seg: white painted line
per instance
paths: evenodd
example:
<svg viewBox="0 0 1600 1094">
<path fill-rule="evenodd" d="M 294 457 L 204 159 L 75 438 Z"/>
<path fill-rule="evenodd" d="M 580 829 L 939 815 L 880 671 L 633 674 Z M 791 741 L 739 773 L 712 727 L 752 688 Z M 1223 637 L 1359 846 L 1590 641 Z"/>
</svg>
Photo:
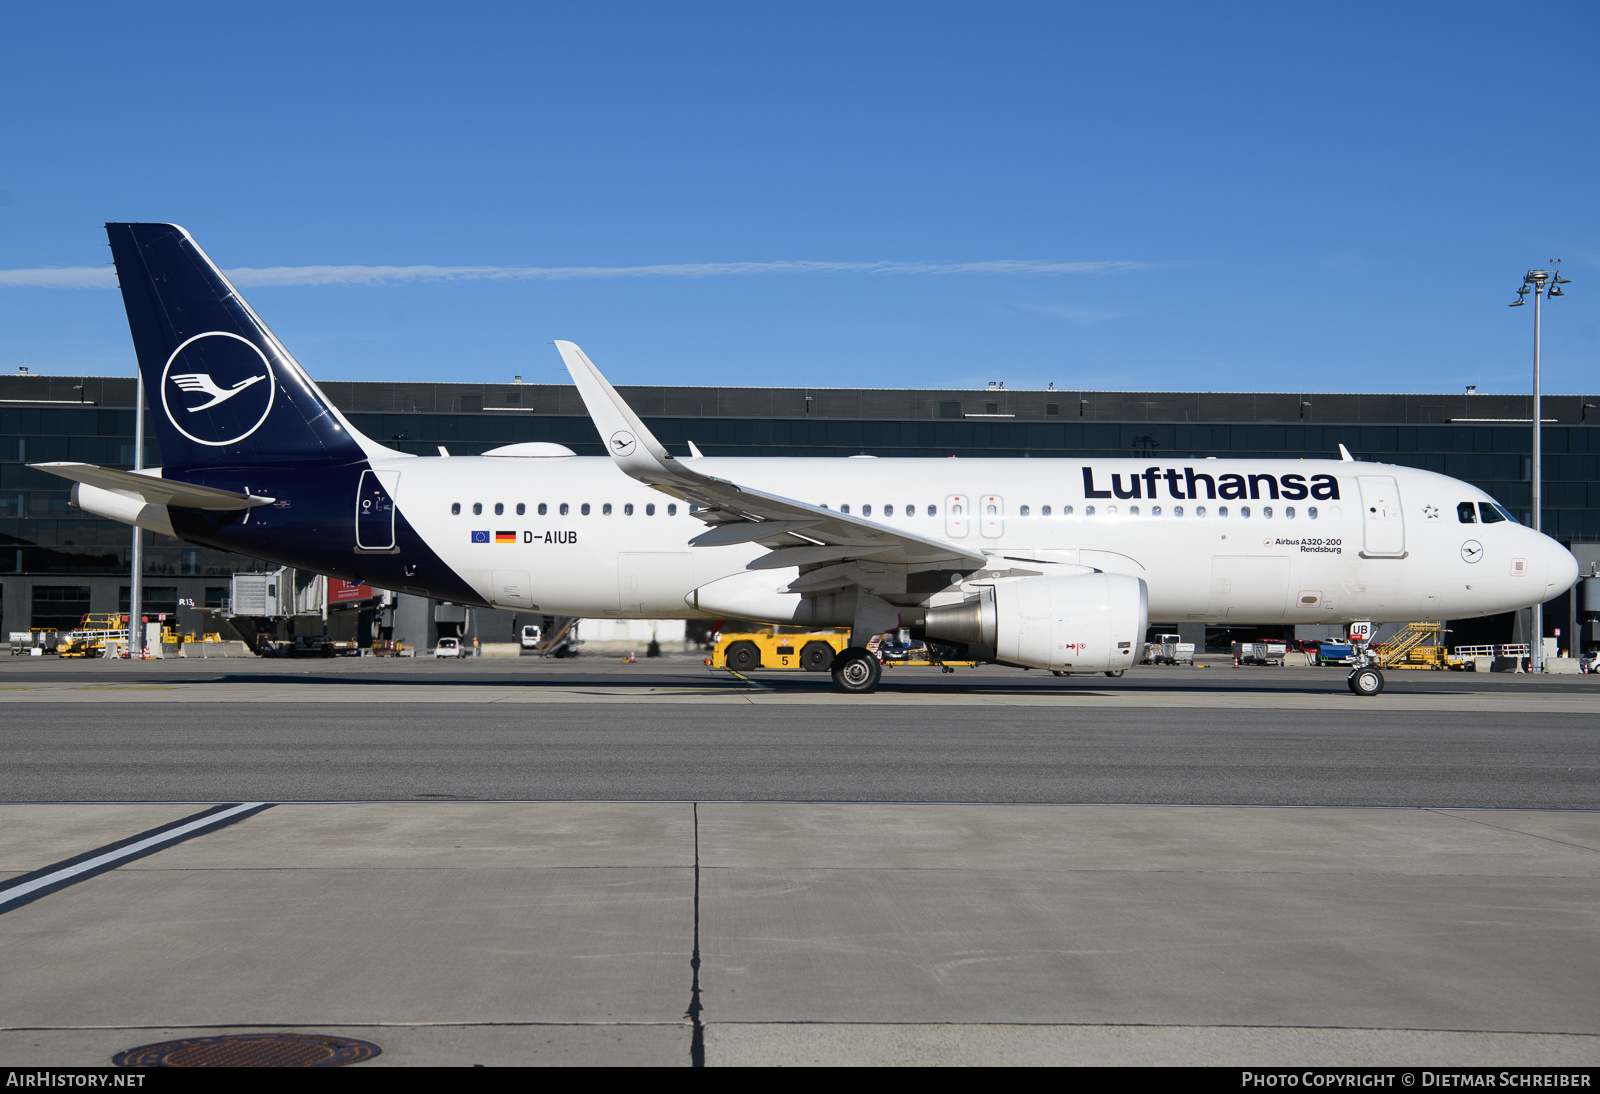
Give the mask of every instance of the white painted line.
<svg viewBox="0 0 1600 1094">
<path fill-rule="evenodd" d="M 260 808 L 269 803 L 250 802 L 239 804 L 113 850 L 101 855 L 63 867 L 48 874 L 8 887 L 0 886 L 0 907 L 45 889 L 57 887 L 82 874 L 101 871 L 111 864 L 124 859 L 137 857 L 155 846 L 178 841 L 197 832 L 226 822 L 242 813 Z"/>
</svg>

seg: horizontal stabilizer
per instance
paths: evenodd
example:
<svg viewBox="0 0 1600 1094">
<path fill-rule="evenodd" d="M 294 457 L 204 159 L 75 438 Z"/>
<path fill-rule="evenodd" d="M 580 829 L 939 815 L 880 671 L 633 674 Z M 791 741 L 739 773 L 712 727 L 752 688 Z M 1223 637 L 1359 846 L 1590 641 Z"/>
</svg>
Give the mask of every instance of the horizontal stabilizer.
<svg viewBox="0 0 1600 1094">
<path fill-rule="evenodd" d="M 217 511 L 239 510 L 274 503 L 275 498 L 236 492 L 167 479 L 148 473 L 110 469 L 89 464 L 69 462 L 29 464 L 33 468 L 103 489 L 138 497 L 151 504 Z"/>
</svg>

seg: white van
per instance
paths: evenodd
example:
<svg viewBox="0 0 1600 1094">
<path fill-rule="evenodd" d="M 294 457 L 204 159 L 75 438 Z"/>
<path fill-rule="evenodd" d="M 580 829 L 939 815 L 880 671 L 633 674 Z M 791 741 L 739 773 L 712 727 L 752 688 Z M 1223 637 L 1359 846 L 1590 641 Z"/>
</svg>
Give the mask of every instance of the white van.
<svg viewBox="0 0 1600 1094">
<path fill-rule="evenodd" d="M 521 627 L 520 644 L 522 650 L 532 650 L 537 649 L 542 639 L 542 631 L 540 625 L 532 624 Z"/>
</svg>

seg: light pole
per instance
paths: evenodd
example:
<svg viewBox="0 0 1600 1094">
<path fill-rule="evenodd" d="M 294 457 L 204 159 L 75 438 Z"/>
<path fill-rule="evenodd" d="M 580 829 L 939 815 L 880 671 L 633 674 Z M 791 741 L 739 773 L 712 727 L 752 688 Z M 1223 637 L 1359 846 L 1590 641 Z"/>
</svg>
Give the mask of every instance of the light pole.
<svg viewBox="0 0 1600 1094">
<path fill-rule="evenodd" d="M 142 529 L 136 524 L 131 527 L 131 564 L 128 639 L 128 651 L 130 661 L 140 658 L 143 652 L 145 636 L 141 622 L 142 602 Z M 136 404 L 134 458 L 134 471 L 142 470 L 144 466 L 145 396 L 142 374 L 138 372 L 136 386 Z"/>
<path fill-rule="evenodd" d="M 1564 295 L 1559 286 L 1571 282 L 1559 276 L 1559 258 L 1550 261 L 1555 271 L 1531 270 L 1526 273 L 1516 301 L 1510 307 L 1524 306 L 1526 294 L 1531 291 L 1534 298 L 1535 314 L 1533 376 L 1531 485 L 1532 525 L 1535 531 L 1542 531 L 1542 424 L 1540 359 L 1541 353 L 1541 299 L 1547 296 L 1552 298 Z M 1530 667 L 1535 672 L 1544 672 L 1542 603 L 1532 607 L 1532 642 L 1530 646 Z"/>
</svg>

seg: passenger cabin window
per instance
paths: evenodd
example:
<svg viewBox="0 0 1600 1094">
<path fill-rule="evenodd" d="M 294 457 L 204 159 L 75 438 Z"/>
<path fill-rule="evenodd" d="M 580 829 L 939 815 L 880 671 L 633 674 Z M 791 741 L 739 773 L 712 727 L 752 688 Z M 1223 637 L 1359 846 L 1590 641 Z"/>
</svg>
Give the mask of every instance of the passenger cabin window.
<svg viewBox="0 0 1600 1094">
<path fill-rule="evenodd" d="M 1136 517 L 1140 515 L 1140 509 L 1137 505 L 1129 507 L 1129 515 Z"/>
<path fill-rule="evenodd" d="M 937 516 L 937 506 L 932 504 L 927 506 L 927 516 L 932 517 Z"/>
<path fill-rule="evenodd" d="M 1482 523 L 1489 524 L 1505 521 L 1507 518 L 1501 510 L 1489 503 L 1480 502 L 1479 507 Z"/>
<path fill-rule="evenodd" d="M 1162 508 L 1159 506 L 1151 506 L 1151 515 L 1154 517 L 1158 517 L 1162 515 Z"/>
<path fill-rule="evenodd" d="M 451 504 L 451 511 L 452 515 L 459 515 L 461 511 L 461 507 L 459 502 Z"/>
<path fill-rule="evenodd" d="M 862 506 L 862 516 L 872 516 L 872 507 L 869 503 Z"/>
<path fill-rule="evenodd" d="M 1247 520 L 1251 515 L 1250 507 L 1246 506 L 1240 508 L 1240 517 Z"/>
<path fill-rule="evenodd" d="M 1050 517 L 1052 514 L 1052 507 L 1048 505 L 1041 506 L 1041 517 Z"/>
<path fill-rule="evenodd" d="M 516 514 L 520 516 L 526 514 L 526 507 L 525 503 L 517 503 L 516 508 Z"/>
<path fill-rule="evenodd" d="M 1318 511 L 1317 507 L 1308 507 L 1307 514 L 1308 518 L 1314 520 L 1318 518 Z"/>
<path fill-rule="evenodd" d="M 1293 519 L 1295 516 L 1295 508 L 1291 506 L 1285 508 L 1284 514 L 1287 519 Z"/>
<path fill-rule="evenodd" d="M 634 507 L 632 503 L 625 503 L 623 507 L 623 515 L 630 516 L 634 514 Z"/>
<path fill-rule="evenodd" d="M 669 503 L 667 507 L 667 511 L 666 515 L 671 516 L 675 516 L 677 513 L 677 507 L 675 503 Z"/>
<path fill-rule="evenodd" d="M 483 507 L 481 503 L 473 503 L 473 515 L 481 515 Z"/>
<path fill-rule="evenodd" d="M 494 510 L 495 515 L 503 515 L 504 511 L 504 503 L 495 503 Z"/>
<path fill-rule="evenodd" d="M 850 514 L 850 506 L 847 504 L 841 504 L 840 508 L 840 512 L 846 514 Z"/>
<path fill-rule="evenodd" d="M 565 516 L 569 514 L 569 503 L 561 503 L 559 507 L 559 515 Z"/>
<path fill-rule="evenodd" d="M 1225 506 L 1218 506 L 1217 513 L 1220 518 L 1227 518 L 1229 514 L 1229 509 Z"/>
<path fill-rule="evenodd" d="M 585 516 L 590 515 L 591 508 L 589 503 L 581 503 L 580 514 Z"/>
<path fill-rule="evenodd" d="M 548 508 L 546 503 L 539 503 L 537 510 L 538 515 L 543 516 L 547 515 Z"/>
<path fill-rule="evenodd" d="M 612 503 L 604 503 L 602 507 L 602 515 L 612 515 Z"/>
<path fill-rule="evenodd" d="M 1197 518 L 1204 518 L 1207 514 L 1207 508 L 1204 506 L 1197 506 L 1195 510 L 1195 514 Z"/>
<path fill-rule="evenodd" d="M 1028 517 L 1030 514 L 1030 507 L 1025 504 L 1020 506 L 1018 511 L 1020 517 Z"/>
<path fill-rule="evenodd" d="M 1273 509 L 1269 506 L 1267 507 L 1263 507 L 1262 514 L 1264 518 L 1271 519 L 1273 515 Z"/>
<path fill-rule="evenodd" d="M 1182 518 L 1184 514 L 1184 508 L 1181 506 L 1173 506 L 1173 514 L 1175 518 Z"/>
<path fill-rule="evenodd" d="M 1457 508 L 1458 516 L 1459 523 L 1471 524 L 1477 522 L 1476 511 L 1474 503 L 1470 502 L 1465 502 L 1459 503 Z"/>
<path fill-rule="evenodd" d="M 1064 516 L 1071 516 L 1073 513 L 1073 505 L 1064 505 L 1060 513 Z"/>
</svg>

